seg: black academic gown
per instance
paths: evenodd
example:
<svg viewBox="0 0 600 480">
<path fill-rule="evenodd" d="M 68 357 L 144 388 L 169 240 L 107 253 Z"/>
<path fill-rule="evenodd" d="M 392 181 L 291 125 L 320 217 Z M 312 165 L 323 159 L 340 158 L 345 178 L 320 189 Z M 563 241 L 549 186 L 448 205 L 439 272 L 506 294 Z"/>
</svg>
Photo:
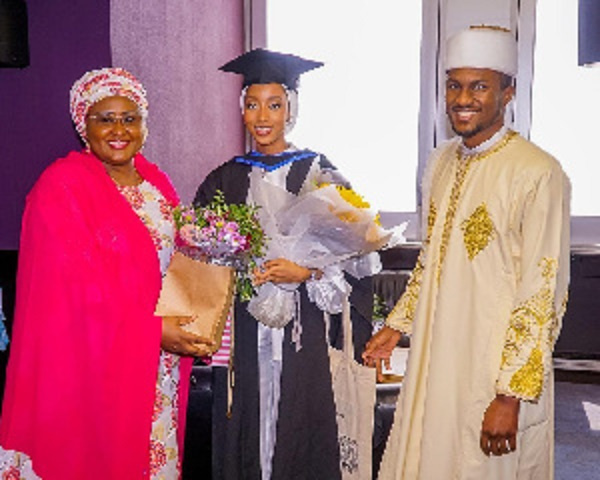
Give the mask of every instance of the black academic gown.
<svg viewBox="0 0 600 480">
<path fill-rule="evenodd" d="M 341 478 L 335 412 L 322 312 L 308 298 L 305 286 L 301 285 L 299 289 L 301 297 L 302 349 L 297 352 L 291 341 L 292 321 L 285 327 L 281 389 L 275 448 L 271 480 L 335 480 Z M 235 306 L 234 347 L 234 382 L 231 418 L 226 418 L 226 376 L 223 371 L 214 377 L 213 436 L 213 480 L 261 480 L 259 440 L 259 375 L 258 371 L 257 322 L 246 310 L 246 305 L 238 301 Z M 249 173 L 253 167 L 232 159 L 210 173 L 197 191 L 194 204 L 207 205 L 218 189 L 223 192 L 228 203 L 246 203 L 249 185 Z M 350 299 L 355 351 L 358 358 L 371 334 L 372 288 L 370 279 L 357 280 L 346 274 L 353 289 Z M 287 190 L 297 195 L 314 161 L 322 168 L 336 170 L 323 156 L 315 154 L 292 162 L 286 181 Z M 341 349 L 340 319 L 333 315 L 329 343 Z M 274 157 L 261 157 L 260 161 L 271 166 L 285 162 L 285 155 Z M 241 157 L 252 160 L 257 157 Z"/>
</svg>

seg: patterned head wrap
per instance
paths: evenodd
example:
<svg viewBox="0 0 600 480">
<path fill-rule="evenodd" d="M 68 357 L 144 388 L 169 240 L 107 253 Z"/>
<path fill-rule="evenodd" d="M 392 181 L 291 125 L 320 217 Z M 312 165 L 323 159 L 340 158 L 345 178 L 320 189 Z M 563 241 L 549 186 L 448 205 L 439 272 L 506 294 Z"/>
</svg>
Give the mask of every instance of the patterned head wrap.
<svg viewBox="0 0 600 480">
<path fill-rule="evenodd" d="M 86 137 L 86 118 L 90 107 L 102 99 L 113 96 L 121 96 L 126 97 L 136 103 L 145 122 L 148 114 L 148 104 L 145 89 L 136 77 L 122 68 L 112 67 L 87 72 L 72 85 L 70 92 L 70 113 L 77 131 L 84 141 Z"/>
</svg>

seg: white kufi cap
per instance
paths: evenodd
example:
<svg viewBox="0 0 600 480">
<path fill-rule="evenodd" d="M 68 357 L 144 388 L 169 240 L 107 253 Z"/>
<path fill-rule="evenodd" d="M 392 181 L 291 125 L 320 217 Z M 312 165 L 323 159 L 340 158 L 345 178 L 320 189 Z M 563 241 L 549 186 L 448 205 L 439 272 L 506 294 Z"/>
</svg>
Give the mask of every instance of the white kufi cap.
<svg viewBox="0 0 600 480">
<path fill-rule="evenodd" d="M 456 34 L 448 39 L 446 54 L 446 70 L 461 68 L 482 68 L 494 70 L 514 77 L 517 72 L 517 43 L 512 33 L 504 28 L 492 26 L 473 26 Z"/>
</svg>

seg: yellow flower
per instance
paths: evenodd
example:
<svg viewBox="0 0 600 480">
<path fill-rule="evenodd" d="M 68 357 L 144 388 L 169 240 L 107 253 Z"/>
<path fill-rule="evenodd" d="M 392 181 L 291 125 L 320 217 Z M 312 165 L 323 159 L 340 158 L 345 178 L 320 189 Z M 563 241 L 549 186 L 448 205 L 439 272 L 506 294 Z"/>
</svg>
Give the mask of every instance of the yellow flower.
<svg viewBox="0 0 600 480">
<path fill-rule="evenodd" d="M 362 196 L 355 192 L 353 189 L 347 188 L 341 185 L 334 185 L 339 195 L 348 205 L 357 209 L 366 209 L 370 208 L 370 204 L 364 200 Z M 353 223 L 358 221 L 362 216 L 355 211 L 357 210 L 344 210 L 343 207 L 337 208 L 331 206 L 330 210 L 341 220 L 348 223 Z M 375 225 L 381 227 L 380 215 L 378 213 L 373 220 Z M 330 183 L 321 183 L 316 185 L 318 189 L 330 186 Z"/>
<path fill-rule="evenodd" d="M 352 189 L 347 188 L 341 185 L 335 185 L 336 188 L 341 197 L 348 203 L 353 206 L 357 208 L 370 208 L 370 204 L 364 200 L 361 196 Z M 322 188 L 326 187 L 330 185 L 329 183 L 322 183 L 318 185 L 318 188 Z"/>
<path fill-rule="evenodd" d="M 353 206 L 357 208 L 370 208 L 370 204 L 364 200 L 361 196 L 351 189 L 346 188 L 340 185 L 336 185 L 336 189 L 337 189 L 341 197 L 348 203 Z"/>
</svg>

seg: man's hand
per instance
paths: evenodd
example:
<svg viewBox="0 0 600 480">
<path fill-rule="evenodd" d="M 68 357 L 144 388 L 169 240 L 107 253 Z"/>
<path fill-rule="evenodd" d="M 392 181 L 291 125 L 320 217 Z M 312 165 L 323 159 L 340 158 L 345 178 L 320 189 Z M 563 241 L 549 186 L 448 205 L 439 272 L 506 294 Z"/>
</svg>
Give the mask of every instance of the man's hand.
<svg viewBox="0 0 600 480">
<path fill-rule="evenodd" d="M 377 371 L 377 378 L 380 382 L 383 378 L 382 371 L 382 363 L 388 368 L 390 368 L 390 360 L 393 349 L 396 347 L 402 335 L 401 332 L 384 325 L 368 342 L 362 355 L 364 364 L 371 367 L 375 367 Z"/>
<path fill-rule="evenodd" d="M 201 357 L 209 355 L 214 344 L 213 342 L 182 329 L 181 326 L 191 322 L 193 319 L 190 317 L 162 317 L 162 327 L 161 348 L 168 352 L 186 356 L 196 356 Z"/>
<path fill-rule="evenodd" d="M 498 456 L 506 454 L 516 450 L 517 443 L 516 436 L 518 428 L 518 421 L 520 404 L 520 400 L 514 397 L 498 394 L 488 407 L 484 415 L 481 432 L 480 445 L 483 452 L 488 456 L 491 454 Z"/>
</svg>

